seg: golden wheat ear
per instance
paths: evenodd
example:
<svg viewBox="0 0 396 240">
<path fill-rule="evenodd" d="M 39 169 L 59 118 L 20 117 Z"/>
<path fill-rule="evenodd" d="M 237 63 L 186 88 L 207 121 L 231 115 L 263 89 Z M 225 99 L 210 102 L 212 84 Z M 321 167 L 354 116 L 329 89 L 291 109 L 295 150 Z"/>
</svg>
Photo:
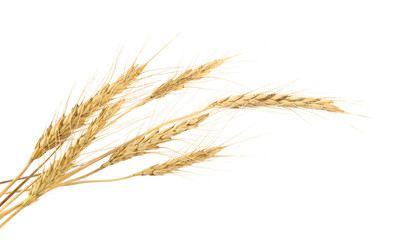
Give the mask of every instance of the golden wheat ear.
<svg viewBox="0 0 396 240">
<path fill-rule="evenodd" d="M 334 101 L 323 98 L 304 97 L 300 97 L 294 96 L 287 94 L 274 94 L 276 93 L 268 94 L 260 93 L 258 94 L 249 94 L 237 95 L 224 98 L 211 104 L 209 107 L 216 108 L 231 108 L 235 109 L 248 108 L 267 107 L 288 108 L 300 108 L 316 110 L 321 110 L 331 112 L 340 113 L 344 113 L 346 112 L 334 104 Z"/>
<path fill-rule="evenodd" d="M 202 65 L 196 68 L 190 68 L 186 70 L 182 73 L 176 77 L 170 79 L 159 87 L 148 97 L 147 97 L 145 101 L 151 101 L 149 100 L 160 98 L 174 91 L 177 91 L 183 89 L 189 83 L 194 81 L 199 80 L 207 76 L 215 69 L 222 65 L 231 58 L 220 58 Z"/>
<path fill-rule="evenodd" d="M 187 131 L 198 127 L 201 122 L 205 121 L 209 117 L 208 113 L 196 116 L 169 127 L 162 130 L 158 130 L 146 136 L 140 137 L 134 141 L 130 144 L 125 146 L 124 145 L 114 153 L 106 163 L 101 166 L 101 169 L 117 163 L 123 161 L 130 159 L 135 156 L 143 155 L 149 151 L 159 148 L 159 144 L 161 144 L 169 141 L 175 136 Z"/>
<path fill-rule="evenodd" d="M 181 155 L 181 156 L 170 160 L 162 164 L 159 164 L 152 166 L 137 173 L 133 176 L 159 176 L 172 173 L 181 169 L 185 167 L 191 166 L 198 163 L 203 162 L 209 159 L 213 158 L 221 151 L 226 147 L 224 146 L 215 146 L 217 147 L 205 148 Z"/>
</svg>

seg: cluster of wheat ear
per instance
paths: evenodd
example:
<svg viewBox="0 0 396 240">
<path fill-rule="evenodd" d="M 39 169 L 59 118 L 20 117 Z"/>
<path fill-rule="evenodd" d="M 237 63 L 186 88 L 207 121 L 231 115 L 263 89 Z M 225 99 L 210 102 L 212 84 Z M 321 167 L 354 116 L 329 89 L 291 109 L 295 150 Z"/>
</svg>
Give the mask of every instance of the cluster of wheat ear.
<svg viewBox="0 0 396 240">
<path fill-rule="evenodd" d="M 107 78 L 90 97 L 85 97 L 70 109 L 59 116 L 50 124 L 39 139 L 26 165 L 14 179 L 2 182 L 3 187 L 0 193 L 0 228 L 6 224 L 23 209 L 37 201 L 45 194 L 59 187 L 85 183 L 115 181 L 140 176 L 153 176 L 169 174 L 187 166 L 195 164 L 217 156 L 226 147 L 225 145 L 197 147 L 193 150 L 169 159 L 163 163 L 157 164 L 127 176 L 115 179 L 93 180 L 87 180 L 86 178 L 114 165 L 149 153 L 155 153 L 161 149 L 162 144 L 174 141 L 178 135 L 200 127 L 201 123 L 221 111 L 227 109 L 266 108 L 301 109 L 319 110 L 337 113 L 345 113 L 332 100 L 323 98 L 303 97 L 290 94 L 270 93 L 249 93 L 229 96 L 212 102 L 198 110 L 184 116 L 169 120 L 136 135 L 121 144 L 103 152 L 102 154 L 91 159 L 84 157 L 88 147 L 102 138 L 101 134 L 127 114 L 153 101 L 157 101 L 175 92 L 186 88 L 195 82 L 209 77 L 215 69 L 227 62 L 230 58 L 220 58 L 196 67 L 190 67 L 176 73 L 157 87 L 147 86 L 153 88 L 137 99 L 136 92 L 140 89 L 138 85 L 147 78 L 147 68 L 151 60 L 137 65 L 137 61 L 117 79 Z"/>
</svg>

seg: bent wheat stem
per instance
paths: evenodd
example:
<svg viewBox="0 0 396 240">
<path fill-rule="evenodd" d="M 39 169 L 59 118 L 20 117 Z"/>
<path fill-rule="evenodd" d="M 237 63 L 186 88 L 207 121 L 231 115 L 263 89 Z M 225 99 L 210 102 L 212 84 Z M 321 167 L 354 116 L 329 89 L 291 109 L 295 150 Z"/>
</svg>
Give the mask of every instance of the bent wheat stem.
<svg viewBox="0 0 396 240">
<path fill-rule="evenodd" d="M 55 153 L 54 151 L 48 158 L 44 161 L 28 176 L 12 191 L 9 194 L 8 192 L 8 196 L 0 203 L 0 211 L 1 213 L 2 209 L 6 209 L 4 208 L 9 205 L 8 203 L 5 207 L 2 207 L 3 205 L 7 203 L 7 202 L 13 195 L 14 194 L 30 179 L 35 176 L 36 176 L 36 174 L 51 158 Z M 12 181 L 20 179 L 15 178 L 15 179 Z M 11 200 L 10 204 L 12 202 Z M 24 192 L 23 190 L 22 192 Z M 6 191 L 5 193 L 7 193 Z M 59 147 L 58 148 L 59 150 Z"/>
<path fill-rule="evenodd" d="M 5 211 L 3 211 L 0 215 L 0 220 L 9 214 L 14 211 L 22 205 L 22 203 L 20 203 L 10 208 Z"/>
<path fill-rule="evenodd" d="M 5 211 L 5 209 L 17 199 L 25 192 L 28 191 L 31 186 L 33 186 L 37 180 L 36 180 L 32 182 L 27 186 L 23 189 L 21 190 L 12 198 L 3 205 L 0 210 L 0 213 L 4 211 Z"/>
<path fill-rule="evenodd" d="M 0 185 L 12 182 L 13 180 L 14 179 L 10 179 L 8 180 L 7 180 L 0 182 Z M 16 180 L 19 181 L 23 180 L 27 178 L 29 178 L 29 176 L 23 176 L 25 177 L 21 177 Z M 39 176 L 37 174 L 32 177 Z"/>
<path fill-rule="evenodd" d="M 0 230 L 3 227 L 13 218 L 26 206 L 23 205 L 19 205 L 21 206 L 18 206 L 10 216 L 4 221 L 0 224 Z"/>
<path fill-rule="evenodd" d="M 0 200 L 2 197 L 14 184 L 28 169 L 34 160 L 30 159 L 27 164 L 21 172 L 0 192 Z M 7 200 L 7 198 L 0 203 L 0 207 L 4 205 Z M 1 214 L 1 209 L 0 212 Z"/>
</svg>

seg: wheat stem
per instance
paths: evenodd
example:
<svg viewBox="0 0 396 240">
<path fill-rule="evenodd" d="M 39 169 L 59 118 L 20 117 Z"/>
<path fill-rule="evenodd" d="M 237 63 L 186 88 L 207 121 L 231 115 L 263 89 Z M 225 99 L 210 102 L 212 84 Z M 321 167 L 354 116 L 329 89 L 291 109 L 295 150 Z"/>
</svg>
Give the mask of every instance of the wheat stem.
<svg viewBox="0 0 396 240">
<path fill-rule="evenodd" d="M 14 194 L 31 178 L 35 176 L 36 176 L 36 172 L 38 172 L 52 157 L 55 153 L 56 152 L 55 150 L 52 154 L 36 168 L 29 176 L 25 178 L 25 180 L 18 185 L 14 190 L 7 194 L 9 195 L 0 203 L 0 207 L 4 205 L 13 195 Z M 58 147 L 57 151 L 59 149 L 59 145 Z M 1 209 L 5 209 L 4 208 L 0 208 Z M 12 202 L 11 200 L 10 204 Z M 24 192 L 23 190 L 22 192 Z M 1 210 L 0 211 L 1 213 Z"/>
<path fill-rule="evenodd" d="M 20 203 L 4 211 L 0 214 L 0 220 L 4 218 L 6 216 L 17 209 L 18 207 L 22 205 L 22 203 Z"/>
<path fill-rule="evenodd" d="M 12 182 L 13 180 L 14 179 L 10 179 L 8 180 L 7 180 L 0 182 L 0 185 Z M 29 178 L 29 176 L 25 176 L 24 177 L 20 177 L 20 178 L 16 180 L 18 181 L 23 180 L 27 178 Z M 38 174 L 37 174 L 32 177 L 34 177 L 38 176 Z M 5 194 L 7 194 L 6 192 Z"/>
<path fill-rule="evenodd" d="M 37 182 L 37 180 L 36 180 L 32 182 L 27 186 L 23 189 L 19 191 L 17 195 L 16 195 L 4 204 L 0 209 L 0 213 L 1 213 L 12 203 L 18 198 L 25 192 L 28 191 L 31 186 Z"/>
<path fill-rule="evenodd" d="M 18 207 L 5 221 L 0 224 L 0 229 L 5 226 L 8 222 L 18 214 L 25 206 L 22 205 Z"/>
<path fill-rule="evenodd" d="M 28 169 L 32 163 L 33 161 L 34 160 L 29 160 L 27 164 L 21 172 L 0 192 L 0 199 L 13 185 Z M 0 208 L 7 200 L 7 198 L 0 203 Z M 1 209 L 0 212 L 1 214 Z"/>
</svg>

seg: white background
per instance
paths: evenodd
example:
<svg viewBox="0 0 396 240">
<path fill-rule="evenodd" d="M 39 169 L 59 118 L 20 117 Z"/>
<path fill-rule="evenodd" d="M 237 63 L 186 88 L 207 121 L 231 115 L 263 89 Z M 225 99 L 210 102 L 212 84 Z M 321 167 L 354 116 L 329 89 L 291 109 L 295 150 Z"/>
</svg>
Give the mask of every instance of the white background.
<svg viewBox="0 0 396 240">
<path fill-rule="evenodd" d="M 202 93 L 212 97 L 225 86 L 239 84 L 246 86 L 234 89 L 242 92 L 284 87 L 286 92 L 300 91 L 300 95 L 336 97 L 352 115 L 343 116 L 313 112 L 246 111 L 233 119 L 229 130 L 236 143 L 226 152 L 233 157 L 218 159 L 202 165 L 204 169 L 191 168 L 181 176 L 145 177 L 109 184 L 85 185 L 60 189 L 45 196 L 37 203 L 23 211 L 0 231 L 0 240 L 37 239 L 260 239 L 396 239 L 396 160 L 394 152 L 395 121 L 396 39 L 396 7 L 393 1 L 245 1 L 152 1 L 0 1 L 0 61 L 1 145 L 0 179 L 9 179 L 23 167 L 41 133 L 73 86 L 77 92 L 97 71 L 99 80 L 112 62 L 120 46 L 125 46 L 124 54 L 132 56 L 145 45 L 143 56 L 151 55 L 181 32 L 174 42 L 160 54 L 154 66 L 169 67 L 199 63 L 225 55 L 238 55 L 215 76 L 223 79 L 205 81 L 205 87 L 216 90 Z M 257 138 L 237 143 L 253 136 Z M 123 170 L 115 167 L 112 173 Z"/>
</svg>

